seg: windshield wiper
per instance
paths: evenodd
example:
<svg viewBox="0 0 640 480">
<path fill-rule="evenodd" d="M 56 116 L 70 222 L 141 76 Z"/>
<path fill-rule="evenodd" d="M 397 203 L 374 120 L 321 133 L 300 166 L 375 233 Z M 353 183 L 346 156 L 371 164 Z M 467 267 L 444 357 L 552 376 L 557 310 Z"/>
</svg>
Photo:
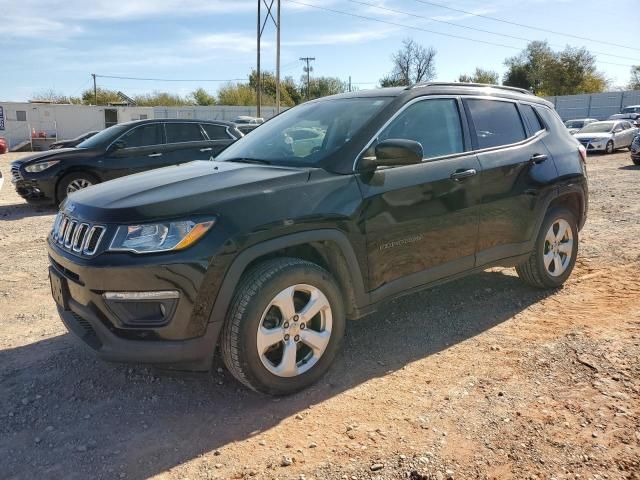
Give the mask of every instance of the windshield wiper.
<svg viewBox="0 0 640 480">
<path fill-rule="evenodd" d="M 233 158 L 225 160 L 222 161 L 224 161 L 240 163 L 259 164 L 264 164 L 269 165 L 273 162 L 268 161 L 268 160 L 252 158 L 243 157 L 239 157 L 237 158 Z"/>
</svg>

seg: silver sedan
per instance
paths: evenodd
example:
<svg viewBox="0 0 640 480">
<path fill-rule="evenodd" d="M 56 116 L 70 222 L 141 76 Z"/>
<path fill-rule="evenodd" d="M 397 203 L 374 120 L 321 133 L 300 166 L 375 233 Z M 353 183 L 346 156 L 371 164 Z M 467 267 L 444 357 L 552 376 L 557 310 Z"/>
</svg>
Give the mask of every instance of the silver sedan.
<svg viewBox="0 0 640 480">
<path fill-rule="evenodd" d="M 602 151 L 606 153 L 611 153 L 617 149 L 630 147 L 632 143 L 634 136 L 638 133 L 638 129 L 632 126 L 631 122 L 626 121 L 604 121 L 591 123 L 580 130 L 574 137 L 589 151 Z"/>
</svg>

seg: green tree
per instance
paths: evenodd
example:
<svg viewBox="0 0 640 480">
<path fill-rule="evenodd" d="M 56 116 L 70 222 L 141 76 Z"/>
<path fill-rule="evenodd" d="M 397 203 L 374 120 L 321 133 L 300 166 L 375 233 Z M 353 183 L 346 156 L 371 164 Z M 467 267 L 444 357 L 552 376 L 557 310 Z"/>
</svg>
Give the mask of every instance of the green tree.
<svg viewBox="0 0 640 480">
<path fill-rule="evenodd" d="M 567 46 L 562 52 L 554 52 L 546 42 L 531 42 L 518 56 L 508 58 L 505 62 L 507 69 L 504 79 L 505 85 L 528 89 L 539 95 L 570 95 L 584 93 L 595 93 L 604 91 L 607 87 L 607 81 L 602 73 L 596 70 L 595 58 L 586 48 L 574 48 Z"/>
<path fill-rule="evenodd" d="M 178 106 L 193 105 L 193 102 L 176 94 L 172 94 L 167 92 L 158 92 L 156 91 L 152 93 L 144 94 L 134 96 L 133 99 L 138 106 Z"/>
<path fill-rule="evenodd" d="M 301 92 L 292 77 L 286 77 L 280 81 L 280 97 L 281 105 L 290 107 L 300 103 L 303 99 Z M 276 80 L 275 76 L 272 72 L 265 71 L 261 72 L 262 100 L 262 105 L 275 105 L 276 91 Z M 249 86 L 255 90 L 257 89 L 257 73 L 254 69 L 249 76 Z"/>
<path fill-rule="evenodd" d="M 309 86 L 309 98 L 312 99 L 346 92 L 348 89 L 348 84 L 336 77 L 314 77 L 310 79 Z M 302 76 L 301 88 L 306 92 L 306 76 Z"/>
<path fill-rule="evenodd" d="M 458 82 L 467 83 L 497 84 L 499 83 L 499 74 L 496 72 L 491 70 L 487 70 L 477 67 L 472 75 L 463 74 L 458 77 Z"/>
<path fill-rule="evenodd" d="M 257 105 L 256 90 L 246 83 L 228 83 L 220 88 L 218 92 L 217 103 L 220 105 L 252 106 Z"/>
<path fill-rule="evenodd" d="M 201 106 L 206 106 L 215 105 L 216 101 L 215 96 L 211 95 L 202 88 L 199 88 L 190 93 L 194 103 Z"/>
<path fill-rule="evenodd" d="M 435 77 L 435 60 L 436 50 L 431 47 L 427 48 L 417 43 L 412 38 L 408 38 L 402 41 L 402 47 L 395 53 L 392 56 L 393 67 L 391 72 L 380 80 L 381 87 L 398 86 L 405 86 L 431 80 Z"/>
<path fill-rule="evenodd" d="M 634 90 L 640 90 L 640 65 L 636 65 L 631 68 L 631 78 L 629 83 L 628 88 Z"/>
<path fill-rule="evenodd" d="M 94 89 L 89 89 L 85 90 L 82 94 L 82 103 L 88 105 L 107 105 L 111 103 L 123 101 L 118 95 L 116 91 L 105 89 L 98 87 L 97 90 L 97 102 L 95 101 L 94 94 Z"/>
</svg>

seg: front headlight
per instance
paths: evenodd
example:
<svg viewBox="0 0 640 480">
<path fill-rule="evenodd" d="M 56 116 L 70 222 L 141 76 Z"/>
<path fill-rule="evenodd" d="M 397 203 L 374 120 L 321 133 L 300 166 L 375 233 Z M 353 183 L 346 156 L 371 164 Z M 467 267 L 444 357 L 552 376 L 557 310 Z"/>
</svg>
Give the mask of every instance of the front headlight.
<svg viewBox="0 0 640 480">
<path fill-rule="evenodd" d="M 115 236 L 109 248 L 110 251 L 129 251 L 137 253 L 145 253 L 162 252 L 185 249 L 194 244 L 207 232 L 214 226 L 215 220 L 198 223 L 190 221 L 183 221 L 149 224 L 119 226 Z"/>
<path fill-rule="evenodd" d="M 61 161 L 57 160 L 55 161 L 44 161 L 29 165 L 25 167 L 25 171 L 29 172 L 30 173 L 38 173 L 43 171 L 59 163 Z"/>
</svg>

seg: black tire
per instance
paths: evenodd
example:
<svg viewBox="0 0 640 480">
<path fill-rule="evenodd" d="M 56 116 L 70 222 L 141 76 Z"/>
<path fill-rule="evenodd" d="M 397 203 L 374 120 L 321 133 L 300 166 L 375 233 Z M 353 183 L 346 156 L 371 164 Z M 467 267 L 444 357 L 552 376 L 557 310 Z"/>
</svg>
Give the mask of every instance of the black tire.
<svg viewBox="0 0 640 480">
<path fill-rule="evenodd" d="M 343 302 L 338 285 L 329 272 L 313 263 L 295 258 L 277 258 L 261 262 L 244 275 L 237 288 L 221 333 L 220 349 L 223 360 L 230 373 L 243 384 L 256 391 L 272 395 L 288 395 L 308 387 L 326 373 L 339 350 L 345 327 L 345 318 Z M 278 376 L 267 369 L 258 354 L 257 335 L 263 316 L 271 301 L 281 292 L 292 285 L 306 284 L 318 289 L 324 294 L 330 305 L 332 318 L 331 335 L 323 354 L 318 358 L 315 364 L 303 373 L 290 377 Z"/>
<path fill-rule="evenodd" d="M 638 158 L 632 158 L 633 163 L 636 165 L 640 165 L 640 157 Z"/>
<path fill-rule="evenodd" d="M 524 282 L 534 287 L 543 289 L 556 288 L 560 287 L 567 279 L 570 275 L 574 267 L 576 261 L 578 248 L 578 232 L 577 221 L 573 212 L 565 208 L 560 207 L 550 209 L 547 213 L 539 231 L 535 244 L 534 250 L 527 261 L 516 267 L 517 274 Z M 565 271 L 561 275 L 555 276 L 550 274 L 544 264 L 544 254 L 547 247 L 545 238 L 552 225 L 559 219 L 566 220 L 570 226 L 573 238 L 571 257 Z"/>
<path fill-rule="evenodd" d="M 610 154 L 614 153 L 614 144 L 612 140 L 609 140 L 606 145 L 605 150 L 605 154 Z"/>
<path fill-rule="evenodd" d="M 89 172 L 73 172 L 66 175 L 59 181 L 56 190 L 56 199 L 59 204 L 63 202 L 66 199 L 69 186 L 72 182 L 82 180 L 86 181 L 93 185 L 100 183 L 99 179 L 94 175 Z"/>
</svg>

